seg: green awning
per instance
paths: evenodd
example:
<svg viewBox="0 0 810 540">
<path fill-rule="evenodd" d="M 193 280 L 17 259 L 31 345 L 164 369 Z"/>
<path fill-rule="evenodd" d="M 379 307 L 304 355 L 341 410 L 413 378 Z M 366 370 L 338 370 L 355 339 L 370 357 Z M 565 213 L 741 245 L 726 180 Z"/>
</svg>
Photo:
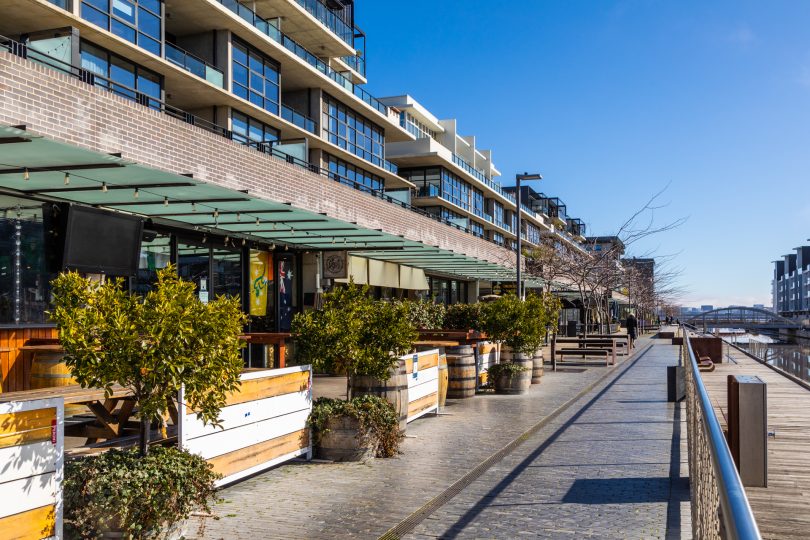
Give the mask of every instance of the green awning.
<svg viewBox="0 0 810 540">
<path fill-rule="evenodd" d="M 127 161 L 116 155 L 102 154 L 51 140 L 16 127 L 0 126 L 0 188 L 10 194 L 37 196 L 95 206 L 140 215 L 157 223 L 180 225 L 204 232 L 231 236 L 232 240 L 262 241 L 304 250 L 347 250 L 358 256 L 410 266 L 428 271 L 468 279 L 515 281 L 514 270 L 500 265 L 358 225 L 243 192 L 203 182 L 192 177 L 166 172 Z"/>
</svg>

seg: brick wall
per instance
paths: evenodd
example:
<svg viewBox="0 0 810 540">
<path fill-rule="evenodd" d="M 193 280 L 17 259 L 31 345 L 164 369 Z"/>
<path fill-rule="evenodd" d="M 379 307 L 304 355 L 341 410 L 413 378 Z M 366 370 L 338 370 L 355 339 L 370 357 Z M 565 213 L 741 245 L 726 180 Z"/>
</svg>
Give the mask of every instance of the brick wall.
<svg viewBox="0 0 810 540">
<path fill-rule="evenodd" d="M 377 229 L 430 245 L 435 245 L 481 259 L 501 264 L 514 258 L 511 252 L 468 234 L 274 158 L 82 82 L 77 79 L 0 50 L 0 123 L 10 125 L 25 124 L 30 131 L 63 142 L 102 153 L 120 152 L 124 159 L 177 174 L 192 173 L 195 179 L 238 190 L 249 190 L 252 195 L 284 203 L 373 229 Z"/>
</svg>

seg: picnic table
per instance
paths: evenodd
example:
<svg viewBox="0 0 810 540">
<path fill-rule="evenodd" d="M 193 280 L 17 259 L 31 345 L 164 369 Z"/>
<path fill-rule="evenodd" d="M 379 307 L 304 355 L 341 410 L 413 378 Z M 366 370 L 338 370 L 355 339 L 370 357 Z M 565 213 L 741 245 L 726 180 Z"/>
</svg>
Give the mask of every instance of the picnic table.
<svg viewBox="0 0 810 540">
<path fill-rule="evenodd" d="M 65 430 L 65 436 L 87 437 L 87 444 L 93 443 L 100 439 L 112 439 L 122 436 L 134 412 L 135 402 L 129 389 L 116 385 L 111 388 L 111 393 L 107 396 L 103 388 L 83 388 L 77 385 L 0 393 L 0 403 L 62 397 L 65 405 L 83 405 L 89 409 L 93 417 L 86 420 L 80 420 L 66 423 Z M 170 409 L 171 418 L 176 422 L 176 411 Z"/>
<path fill-rule="evenodd" d="M 254 366 L 249 352 L 249 357 L 250 366 L 263 368 L 272 367 L 282 368 L 286 366 L 286 342 L 291 338 L 291 333 L 279 332 L 253 332 L 242 334 L 239 338 L 250 344 L 262 345 L 262 366 Z M 273 366 L 263 365 L 267 363 L 267 352 L 268 346 L 274 346 L 273 362 Z"/>
</svg>

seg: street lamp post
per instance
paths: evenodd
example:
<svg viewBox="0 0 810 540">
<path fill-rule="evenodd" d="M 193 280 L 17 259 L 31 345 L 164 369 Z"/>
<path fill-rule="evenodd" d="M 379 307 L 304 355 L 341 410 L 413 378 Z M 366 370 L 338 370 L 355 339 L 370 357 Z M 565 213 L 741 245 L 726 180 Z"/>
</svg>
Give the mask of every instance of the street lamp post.
<svg viewBox="0 0 810 540">
<path fill-rule="evenodd" d="M 523 299 L 523 290 L 521 276 L 521 258 L 522 254 L 521 227 L 521 182 L 525 180 L 542 180 L 542 175 L 535 173 L 533 174 L 525 173 L 516 175 L 516 213 L 517 217 L 516 230 L 517 243 L 516 256 L 516 281 L 516 291 L 518 298 Z"/>
</svg>

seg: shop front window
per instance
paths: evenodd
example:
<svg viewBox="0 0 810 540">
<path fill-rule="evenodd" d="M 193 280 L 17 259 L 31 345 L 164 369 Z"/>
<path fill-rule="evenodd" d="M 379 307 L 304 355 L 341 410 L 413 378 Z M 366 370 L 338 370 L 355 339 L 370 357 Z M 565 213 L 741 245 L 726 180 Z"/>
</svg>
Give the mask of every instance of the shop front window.
<svg viewBox="0 0 810 540">
<path fill-rule="evenodd" d="M 169 235 L 153 234 L 145 234 L 141 244 L 138 272 L 132 281 L 131 291 L 142 296 L 148 293 L 153 287 L 157 281 L 157 271 L 167 267 L 171 260 L 171 239 Z"/>
<path fill-rule="evenodd" d="M 49 307 L 50 295 L 50 280 L 56 276 L 47 271 L 46 258 L 46 247 L 43 220 L 43 204 L 39 202 L 15 197 L 0 195 L 0 324 L 47 323 L 46 311 Z"/>
<path fill-rule="evenodd" d="M 241 254 L 239 251 L 224 249 L 214 249 L 212 252 L 214 296 L 222 295 L 230 297 L 240 297 L 242 290 L 242 273 Z"/>
</svg>

